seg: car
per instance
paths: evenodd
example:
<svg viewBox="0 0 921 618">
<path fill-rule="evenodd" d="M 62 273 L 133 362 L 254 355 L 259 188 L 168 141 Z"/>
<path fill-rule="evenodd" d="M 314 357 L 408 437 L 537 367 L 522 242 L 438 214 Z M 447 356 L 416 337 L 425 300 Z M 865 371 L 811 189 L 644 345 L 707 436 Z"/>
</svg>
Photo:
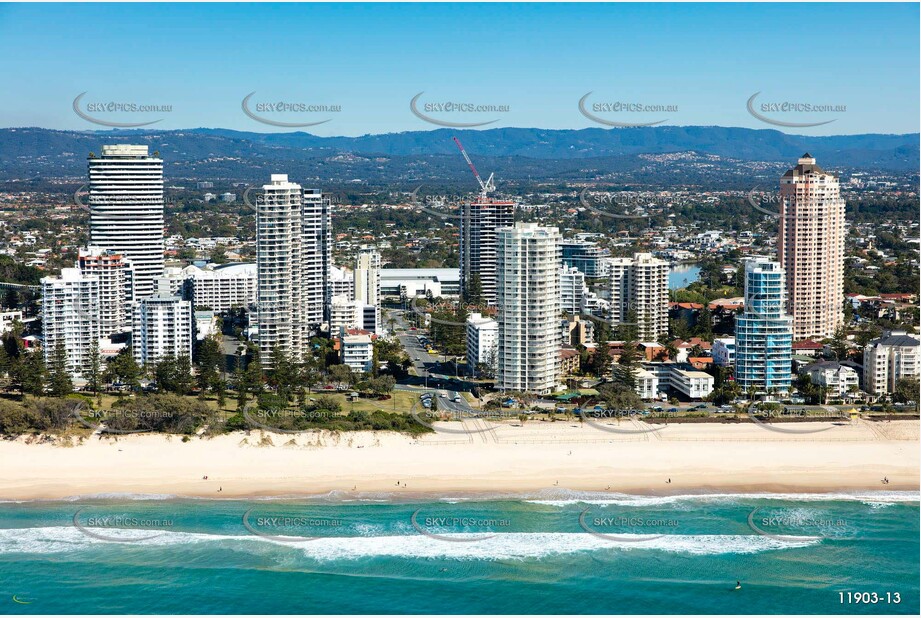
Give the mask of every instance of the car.
<svg viewBox="0 0 921 618">
<path fill-rule="evenodd" d="M 441 398 L 445 398 L 447 397 L 446 393 L 439 393 L 439 397 Z"/>
<path fill-rule="evenodd" d="M 415 327 L 410 327 L 409 331 L 415 331 L 418 329 Z"/>
<path fill-rule="evenodd" d="M 461 401 L 461 397 L 459 396 L 455 396 L 452 401 L 456 403 L 460 403 Z"/>
<path fill-rule="evenodd" d="M 674 407 L 670 408 L 668 410 L 669 413 L 676 413 L 679 411 L 678 408 Z"/>
</svg>

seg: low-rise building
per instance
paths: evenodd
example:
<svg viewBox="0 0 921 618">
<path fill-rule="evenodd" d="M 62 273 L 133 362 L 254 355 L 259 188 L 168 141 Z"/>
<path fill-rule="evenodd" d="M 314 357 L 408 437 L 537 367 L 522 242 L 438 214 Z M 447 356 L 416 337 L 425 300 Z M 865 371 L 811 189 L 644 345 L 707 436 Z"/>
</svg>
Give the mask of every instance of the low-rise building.
<svg viewBox="0 0 921 618">
<path fill-rule="evenodd" d="M 864 385 L 867 392 L 876 395 L 882 395 L 892 393 L 897 382 L 904 378 L 918 380 L 921 376 L 921 363 L 919 363 L 919 348 L 921 341 L 903 331 L 887 331 L 883 336 L 869 342 L 864 351 Z"/>
<path fill-rule="evenodd" d="M 362 335 L 346 335 L 341 338 L 341 346 L 340 351 L 342 364 L 347 365 L 356 371 L 365 372 L 369 372 L 372 370 L 373 358 L 373 342 L 370 335 L 366 334 Z"/>
<path fill-rule="evenodd" d="M 712 392 L 714 384 L 714 377 L 708 373 L 694 369 L 691 365 L 685 363 L 667 362 L 646 362 L 642 364 L 643 369 L 653 373 L 657 380 L 657 389 L 661 392 L 667 392 L 671 391 L 688 399 L 703 399 Z"/>
<path fill-rule="evenodd" d="M 380 288 L 382 296 L 394 298 L 412 298 L 429 294 L 433 297 L 457 297 L 460 293 L 460 275 L 458 269 L 433 268 L 411 269 L 395 269 L 381 268 L 380 273 Z"/>
<path fill-rule="evenodd" d="M 683 395 L 691 399 L 702 399 L 707 396 L 712 392 L 714 383 L 714 378 L 709 374 L 702 371 L 674 368 L 669 371 L 669 385 Z"/>
<path fill-rule="evenodd" d="M 22 322 L 23 318 L 23 312 L 16 310 L 14 311 L 6 311 L 0 312 L 0 334 L 5 334 L 11 331 L 14 323 L 17 321 Z"/>
<path fill-rule="evenodd" d="M 561 369 L 561 374 L 564 376 L 575 374 L 579 372 L 580 368 L 580 356 L 579 351 L 573 348 L 564 348 L 566 347 L 560 349 Z"/>
<path fill-rule="evenodd" d="M 800 372 L 809 376 L 813 384 L 824 387 L 828 396 L 842 398 L 859 390 L 859 375 L 852 367 L 846 366 L 836 361 L 821 361 L 803 367 Z"/>
<path fill-rule="evenodd" d="M 659 381 L 657 376 L 654 372 L 644 369 L 639 369 L 634 373 L 635 387 L 635 392 L 642 400 L 654 400 L 657 396 L 659 388 Z"/>
</svg>

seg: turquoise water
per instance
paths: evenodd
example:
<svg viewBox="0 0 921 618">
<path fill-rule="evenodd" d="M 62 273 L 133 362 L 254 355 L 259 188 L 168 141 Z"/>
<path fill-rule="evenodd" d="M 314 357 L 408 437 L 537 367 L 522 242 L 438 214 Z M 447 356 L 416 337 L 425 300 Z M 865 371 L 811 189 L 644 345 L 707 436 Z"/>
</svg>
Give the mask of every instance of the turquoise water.
<svg viewBox="0 0 921 618">
<path fill-rule="evenodd" d="M 182 500 L 159 497 L 116 497 L 47 502 L 0 502 L 0 607 L 3 613 L 66 614 L 93 613 L 667 613 L 919 613 L 919 494 L 894 492 L 860 495 L 734 495 L 647 497 L 554 490 L 530 495 L 408 501 L 383 495 L 330 495 L 298 500 Z M 841 604 L 841 593 L 877 593 L 878 604 Z"/>
</svg>

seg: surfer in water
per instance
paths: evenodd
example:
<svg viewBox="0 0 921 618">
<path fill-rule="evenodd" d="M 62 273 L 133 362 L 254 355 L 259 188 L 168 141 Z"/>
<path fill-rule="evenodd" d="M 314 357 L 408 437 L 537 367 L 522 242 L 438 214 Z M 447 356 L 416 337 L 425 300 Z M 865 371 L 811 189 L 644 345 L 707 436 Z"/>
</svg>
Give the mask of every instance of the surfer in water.
<svg viewBox="0 0 921 618">
<path fill-rule="evenodd" d="M 735 588 L 737 590 L 742 588 L 740 581 L 737 580 L 737 582 Z"/>
</svg>

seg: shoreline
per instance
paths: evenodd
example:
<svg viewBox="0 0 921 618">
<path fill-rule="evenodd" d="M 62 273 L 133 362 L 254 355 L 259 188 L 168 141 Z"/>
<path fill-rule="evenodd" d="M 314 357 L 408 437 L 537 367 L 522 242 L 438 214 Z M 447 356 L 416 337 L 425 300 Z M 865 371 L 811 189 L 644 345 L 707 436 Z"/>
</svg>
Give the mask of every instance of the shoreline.
<svg viewBox="0 0 921 618">
<path fill-rule="evenodd" d="M 356 432 L 336 434 L 320 431 L 282 435 L 259 431 L 243 432 L 182 442 L 181 437 L 148 434 L 101 438 L 94 435 L 75 447 L 48 443 L 27 444 L 24 439 L 0 441 L 0 501 L 99 499 L 150 496 L 166 499 L 269 499 L 356 500 L 495 499 L 585 492 L 653 497 L 725 494 L 837 494 L 919 491 L 918 421 L 897 421 L 875 428 L 862 421 L 844 427 L 815 423 L 816 434 L 784 435 L 751 424 L 718 426 L 675 425 L 654 434 L 613 434 L 594 427 L 557 423 L 500 426 L 485 433 L 459 434 L 438 433 L 416 438 L 389 432 Z"/>
<path fill-rule="evenodd" d="M 303 501 L 311 505 L 322 504 L 378 503 L 407 504 L 438 502 L 480 502 L 501 501 L 597 503 L 650 499 L 675 500 L 712 499 L 741 497 L 759 499 L 818 501 L 851 500 L 855 501 L 897 503 L 921 502 L 921 489 L 914 487 L 883 489 L 853 489 L 834 491 L 747 491 L 727 489 L 719 491 L 687 491 L 672 493 L 650 493 L 582 490 L 556 487 L 534 492 L 482 492 L 478 491 L 435 493 L 422 491 L 401 493 L 371 492 L 351 494 L 344 492 L 340 495 L 335 492 L 273 495 L 263 494 L 214 496 L 210 495 L 149 494 L 120 492 L 32 498 L 0 498 L 0 504 L 34 504 L 72 502 L 179 502 L 237 502 L 248 500 L 259 502 L 280 502 Z M 540 493 L 550 489 L 559 490 L 560 494 Z"/>
</svg>

